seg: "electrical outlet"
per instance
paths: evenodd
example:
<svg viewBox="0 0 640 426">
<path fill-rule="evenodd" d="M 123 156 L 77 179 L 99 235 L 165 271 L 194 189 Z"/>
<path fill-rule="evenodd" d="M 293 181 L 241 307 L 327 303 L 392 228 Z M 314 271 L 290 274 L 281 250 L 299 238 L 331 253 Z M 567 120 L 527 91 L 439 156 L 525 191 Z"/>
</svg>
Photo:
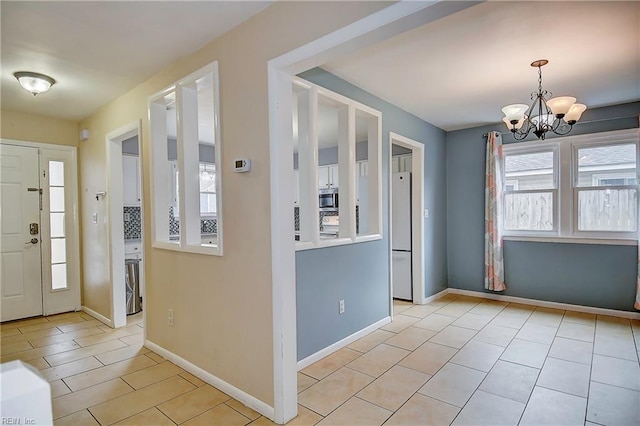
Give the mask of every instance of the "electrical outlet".
<svg viewBox="0 0 640 426">
<path fill-rule="evenodd" d="M 343 314 L 345 311 L 345 304 L 344 300 L 340 300 L 339 303 L 339 314 Z"/>
<path fill-rule="evenodd" d="M 429 218 L 429 211 L 430 210 L 426 209 L 424 211 L 424 218 L 427 219 Z"/>
<path fill-rule="evenodd" d="M 169 309 L 168 312 L 168 324 L 171 326 L 175 325 L 174 324 L 174 313 L 173 309 Z"/>
</svg>

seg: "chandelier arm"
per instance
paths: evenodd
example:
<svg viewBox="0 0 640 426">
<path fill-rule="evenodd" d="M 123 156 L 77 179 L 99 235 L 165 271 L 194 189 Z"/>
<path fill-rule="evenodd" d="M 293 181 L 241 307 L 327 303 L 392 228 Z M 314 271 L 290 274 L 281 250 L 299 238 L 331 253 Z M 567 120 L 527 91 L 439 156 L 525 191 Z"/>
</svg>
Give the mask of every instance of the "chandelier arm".
<svg viewBox="0 0 640 426">
<path fill-rule="evenodd" d="M 558 130 L 562 128 L 563 127 L 559 126 L 555 129 L 553 130 L 553 134 L 554 133 L 561 136 L 568 134 L 570 132 L 571 132 L 573 125 L 567 123 L 567 124 L 569 127 L 564 131 Z M 560 121 L 559 119 L 558 121 Z"/>
<path fill-rule="evenodd" d="M 529 131 L 523 133 L 519 131 L 515 131 L 517 132 L 512 132 L 514 139 L 519 141 L 527 138 L 529 134 Z"/>
</svg>

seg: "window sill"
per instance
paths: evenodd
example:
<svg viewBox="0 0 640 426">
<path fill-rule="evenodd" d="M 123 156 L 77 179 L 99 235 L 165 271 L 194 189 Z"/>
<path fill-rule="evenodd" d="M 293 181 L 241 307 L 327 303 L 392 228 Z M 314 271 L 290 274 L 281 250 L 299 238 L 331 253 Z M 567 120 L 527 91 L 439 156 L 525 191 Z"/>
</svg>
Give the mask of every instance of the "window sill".
<svg viewBox="0 0 640 426">
<path fill-rule="evenodd" d="M 179 242 L 163 242 L 157 241 L 152 244 L 153 248 L 179 252 L 208 255 L 222 256 L 222 252 L 219 246 L 211 244 L 193 245 L 187 245 L 181 246 Z"/>
<path fill-rule="evenodd" d="M 309 241 L 300 241 L 295 243 L 295 251 L 300 251 L 323 248 L 356 244 L 366 242 L 380 240 L 383 238 L 380 234 L 374 234 L 370 235 L 357 236 L 354 241 L 354 239 L 350 238 L 342 238 L 320 239 L 317 245 Z"/>
<path fill-rule="evenodd" d="M 638 245 L 638 240 L 634 239 L 611 239 L 589 238 L 576 237 L 540 236 L 541 237 L 533 236 L 504 236 L 502 240 L 507 241 L 534 242 L 555 243 L 586 244 L 613 245 L 634 246 Z"/>
</svg>

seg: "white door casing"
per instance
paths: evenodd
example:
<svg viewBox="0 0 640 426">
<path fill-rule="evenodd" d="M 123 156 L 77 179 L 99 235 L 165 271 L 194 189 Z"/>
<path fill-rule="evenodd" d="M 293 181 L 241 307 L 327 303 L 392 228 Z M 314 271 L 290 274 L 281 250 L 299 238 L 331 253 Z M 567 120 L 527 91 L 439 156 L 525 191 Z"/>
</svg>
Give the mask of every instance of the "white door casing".
<svg viewBox="0 0 640 426">
<path fill-rule="evenodd" d="M 0 263 L 1 321 L 5 321 L 43 314 L 41 270 L 40 234 L 30 234 L 30 224 L 34 223 L 40 228 L 39 159 L 37 148 L 6 145 L 0 143 Z"/>
<path fill-rule="evenodd" d="M 400 158 L 392 156 L 392 148 L 394 144 L 411 150 L 409 162 L 402 161 L 403 167 L 410 163 L 412 176 L 411 195 L 412 200 L 411 213 L 411 221 L 412 225 L 411 234 L 412 281 L 413 285 L 412 296 L 414 304 L 426 304 L 425 289 L 425 261 L 424 257 L 425 247 L 425 219 L 423 215 L 425 206 L 424 193 L 424 185 L 425 167 L 424 162 L 425 144 L 393 132 L 389 132 L 389 147 L 390 169 L 394 168 L 392 160 Z M 393 263 L 390 256 L 391 295 L 393 292 Z M 390 204 L 389 209 L 389 221 L 393 221 L 393 212 Z M 389 185 L 390 197 L 393 197 L 391 179 Z M 393 308 L 391 299 L 390 304 L 391 313 Z M 390 237 L 390 251 L 392 250 Z"/>
</svg>

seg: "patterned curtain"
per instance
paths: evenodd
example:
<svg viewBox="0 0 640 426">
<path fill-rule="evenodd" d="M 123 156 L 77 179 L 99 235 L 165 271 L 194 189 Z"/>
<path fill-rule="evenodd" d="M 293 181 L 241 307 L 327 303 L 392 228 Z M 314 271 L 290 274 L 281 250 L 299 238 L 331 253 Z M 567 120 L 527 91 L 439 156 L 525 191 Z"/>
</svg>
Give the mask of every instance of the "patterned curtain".
<svg viewBox="0 0 640 426">
<path fill-rule="evenodd" d="M 501 210 L 499 203 L 502 196 L 502 176 L 501 172 L 502 142 L 500 133 L 494 131 L 487 134 L 486 162 L 485 191 L 485 276 L 484 281 L 485 289 L 492 291 L 506 291 L 506 285 L 504 281 L 503 246 L 503 242 L 500 228 Z"/>
</svg>

